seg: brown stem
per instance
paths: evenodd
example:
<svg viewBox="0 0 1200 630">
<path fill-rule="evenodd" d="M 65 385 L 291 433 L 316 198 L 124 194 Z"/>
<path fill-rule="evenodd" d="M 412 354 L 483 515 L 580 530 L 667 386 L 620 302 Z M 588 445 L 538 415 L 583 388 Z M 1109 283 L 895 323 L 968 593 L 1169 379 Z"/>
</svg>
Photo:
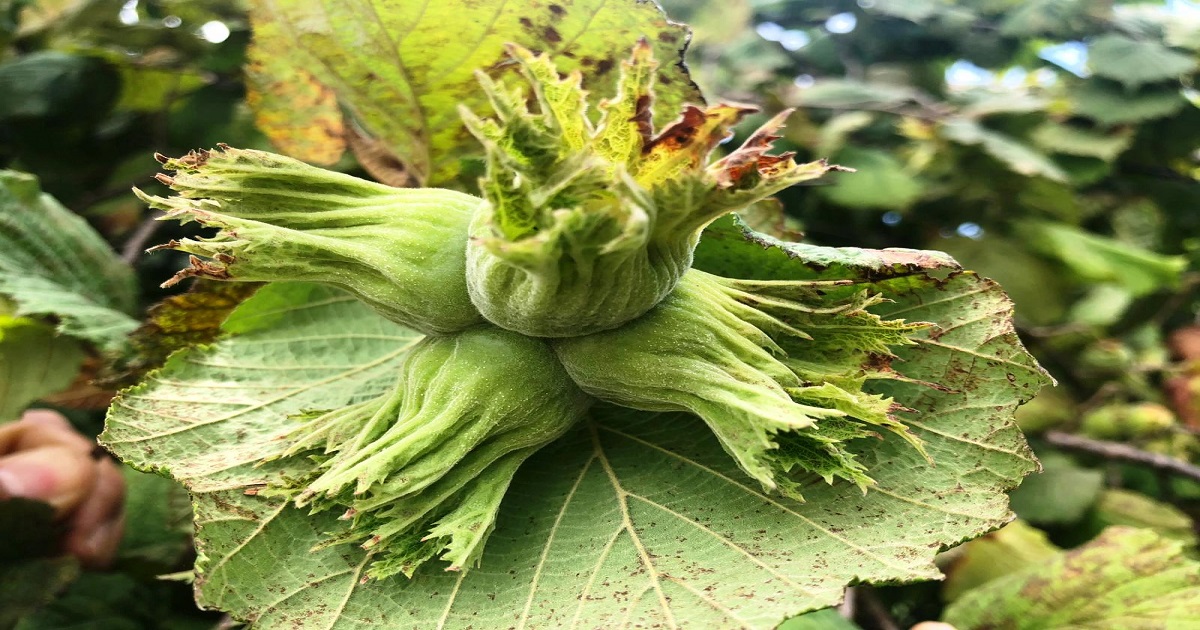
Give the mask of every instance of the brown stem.
<svg viewBox="0 0 1200 630">
<path fill-rule="evenodd" d="M 880 630 L 902 630 L 874 589 L 867 586 L 860 586 L 855 588 L 862 621 L 870 623 L 866 627 L 876 628 Z"/>
<path fill-rule="evenodd" d="M 1106 459 L 1142 465 L 1200 482 L 1200 468 L 1187 462 L 1162 454 L 1148 452 L 1126 444 L 1096 440 L 1060 431 L 1049 431 L 1042 436 L 1048 443 L 1059 448 L 1097 455 Z"/>
<path fill-rule="evenodd" d="M 160 211 L 152 210 L 143 220 L 123 246 L 121 256 L 122 260 L 132 266 L 144 252 L 147 244 L 161 225 L 161 221 L 157 220 L 164 214 Z"/>
</svg>

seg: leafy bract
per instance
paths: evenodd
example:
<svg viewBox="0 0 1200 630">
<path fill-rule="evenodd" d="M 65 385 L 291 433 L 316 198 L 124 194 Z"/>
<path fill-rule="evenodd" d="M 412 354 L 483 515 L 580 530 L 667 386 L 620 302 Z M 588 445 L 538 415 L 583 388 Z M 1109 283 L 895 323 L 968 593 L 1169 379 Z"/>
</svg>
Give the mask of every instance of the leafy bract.
<svg viewBox="0 0 1200 630">
<path fill-rule="evenodd" d="M 257 50 L 252 51 L 255 84 L 261 88 L 295 80 L 307 91 L 301 112 L 291 125 L 283 124 L 270 89 L 250 100 L 260 105 L 259 118 L 273 121 L 266 130 L 285 150 L 295 146 L 296 131 L 316 120 L 329 120 L 329 110 L 310 78 L 330 87 L 365 130 L 380 140 L 417 182 L 436 183 L 449 181 L 460 171 L 462 159 L 478 153 L 477 145 L 462 126 L 456 107 L 461 104 L 477 112 L 487 108 L 473 73 L 480 68 L 495 77 L 515 69 L 504 53 L 504 44 L 513 43 L 553 55 L 564 72 L 580 69 L 593 93 L 612 94 L 619 57 L 643 36 L 651 43 L 661 64 L 657 77 L 655 112 L 662 123 L 676 118 L 683 103 L 701 101 L 680 60 L 689 35 L 685 27 L 669 22 L 654 3 L 640 0 L 565 0 L 535 5 L 492 0 L 473 2 L 468 9 L 457 3 L 415 3 L 392 0 L 354 0 L 319 4 L 302 0 L 256 0 L 254 11 Z"/>
<path fill-rule="evenodd" d="M 235 311 L 223 327 L 228 336 L 209 347 L 179 352 L 142 384 L 121 394 L 111 411 L 102 441 L 135 467 L 167 473 L 185 484 L 194 497 L 198 530 L 197 594 L 201 605 L 224 609 L 261 627 L 589 627 L 628 628 L 692 623 L 700 627 L 771 628 L 787 617 L 835 604 L 850 582 L 926 580 L 939 576 L 931 561 L 937 550 L 999 526 L 1010 518 L 1004 493 L 1036 465 L 1010 415 L 1047 380 L 1012 331 L 1010 305 L 995 284 L 959 269 L 948 257 L 910 250 L 875 251 L 788 245 L 742 231 L 731 218 L 710 227 L 697 253 L 697 265 L 711 272 L 827 282 L 830 292 L 878 291 L 893 301 L 873 307 L 882 316 L 939 324 L 917 335 L 915 346 L 900 349 L 890 377 L 868 383 L 913 411 L 906 417 L 936 463 L 932 467 L 908 444 L 893 435 L 851 444 L 878 482 L 865 495 L 851 483 L 828 485 L 816 478 L 804 488 L 805 504 L 767 493 L 742 473 L 699 419 L 599 406 L 579 428 L 536 454 L 517 472 L 478 568 L 454 574 L 426 566 L 410 579 L 361 580 L 372 554 L 350 545 L 315 547 L 336 524 L 336 514 L 309 515 L 256 491 L 263 484 L 295 472 L 289 459 L 257 467 L 253 464 L 287 445 L 276 438 L 295 425 L 291 414 L 358 403 L 386 390 L 400 361 L 419 337 L 336 290 L 300 283 L 267 285 Z"/>
<path fill-rule="evenodd" d="M 138 325 L 128 314 L 134 307 L 136 299 L 135 279 L 131 271 L 88 224 L 39 189 L 36 177 L 4 170 L 0 175 L 0 294 L 13 302 L 17 316 L 51 317 L 60 321 L 59 331 L 89 342 L 107 352 L 123 345 L 126 335 Z"/>
<path fill-rule="evenodd" d="M 1056 558 L 988 583 L 965 594 L 947 609 L 943 620 L 962 630 L 989 628 L 1038 629 L 1078 628 L 1116 629 L 1135 628 L 1189 628 L 1200 616 L 1200 564 L 1182 554 L 1181 543 L 1160 537 L 1151 530 L 1112 527 L 1090 543 Z"/>
</svg>

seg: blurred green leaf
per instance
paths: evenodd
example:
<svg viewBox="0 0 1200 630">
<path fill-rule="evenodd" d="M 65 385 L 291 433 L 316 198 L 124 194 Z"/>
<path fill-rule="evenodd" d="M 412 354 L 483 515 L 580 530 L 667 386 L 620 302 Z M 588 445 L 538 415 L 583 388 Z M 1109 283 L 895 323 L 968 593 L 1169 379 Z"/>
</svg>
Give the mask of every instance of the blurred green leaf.
<svg viewBox="0 0 1200 630">
<path fill-rule="evenodd" d="M 1099 158 L 1103 160 L 1113 161 L 1126 149 L 1130 146 L 1133 140 L 1133 135 L 1128 129 L 1117 133 L 1102 133 L 1072 125 L 1063 124 L 1052 121 L 1046 121 L 1032 132 L 1031 138 L 1038 147 L 1047 152 Z"/>
<path fill-rule="evenodd" d="M 953 1 L 943 0 L 877 0 L 868 7 L 874 12 L 901 18 L 918 23 L 936 15 L 953 5 Z"/>
<path fill-rule="evenodd" d="M 130 315 L 136 303 L 135 279 L 130 268 L 114 254 L 105 241 L 81 218 L 73 214 L 50 196 L 41 192 L 34 176 L 10 171 L 0 171 L 0 295 L 8 296 L 15 304 L 15 315 L 51 317 L 59 319 L 59 332 L 85 340 L 106 351 L 116 350 L 124 344 L 126 335 L 138 325 Z"/>
<path fill-rule="evenodd" d="M 13 630 L 60 630 L 68 628 L 94 628 L 108 630 L 140 630 L 162 626 L 168 602 L 154 596 L 153 591 L 126 575 L 115 573 L 84 573 L 67 587 L 60 596 L 31 614 L 25 616 L 15 625 Z"/>
<path fill-rule="evenodd" d="M 906 171 L 903 165 L 886 151 L 846 147 L 837 154 L 834 161 L 843 166 L 854 168 L 857 172 L 838 175 L 832 184 L 822 186 L 818 189 L 821 195 L 840 205 L 859 208 L 905 209 L 919 198 L 924 188 L 920 180 Z"/>
<path fill-rule="evenodd" d="M 1097 38 L 1090 43 L 1088 64 L 1096 75 L 1117 81 L 1129 88 L 1136 89 L 1142 85 L 1177 78 L 1196 69 L 1197 63 L 1193 56 L 1182 54 L 1153 41 L 1137 40 L 1118 34 L 1107 34 Z"/>
<path fill-rule="evenodd" d="M 1012 509 L 1022 518 L 1034 524 L 1059 525 L 1079 522 L 1098 499 L 1104 487 L 1104 477 L 1102 471 L 1081 467 L 1067 456 L 1051 452 L 1039 455 L 1043 470 L 1029 477 L 1010 494 Z"/>
<path fill-rule="evenodd" d="M 979 239 L 960 237 L 944 239 L 939 242 L 940 248 L 956 258 L 965 266 L 999 282 L 1017 306 L 1016 314 L 1020 322 L 1035 325 L 1049 325 L 1060 321 L 1067 309 L 1071 284 L 1056 266 L 1030 253 L 1020 241 L 1004 237 L 988 231 Z"/>
<path fill-rule="evenodd" d="M 1070 628 L 1122 629 L 1135 628 L 1190 628 L 1200 616 L 1200 563 L 1183 556 L 1181 543 L 1164 538 L 1150 530 L 1113 527 L 1092 542 L 1040 564 L 987 583 L 966 593 L 946 610 L 942 620 L 961 630 L 1005 629 L 1054 630 Z"/>
<path fill-rule="evenodd" d="M 1114 282 L 1123 286 L 1136 296 L 1177 287 L 1179 283 L 1180 275 L 1187 265 L 1186 259 L 1180 256 L 1166 256 L 1104 237 L 1064 224 L 1045 221 L 1028 220 L 1017 223 L 1017 231 L 1036 250 L 1061 262 L 1082 279 L 1093 282 Z"/>
<path fill-rule="evenodd" d="M 1010 3 L 1011 10 L 1006 13 L 1001 23 L 1001 32 L 1007 36 L 1027 38 L 1038 35 L 1047 35 L 1063 37 L 1070 37 L 1086 30 L 1092 21 L 1102 17 L 1099 13 L 1104 12 L 1104 3 L 1098 3 L 1093 0 L 1024 0 Z"/>
<path fill-rule="evenodd" d="M 118 83 L 115 70 L 100 59 L 54 51 L 30 53 L 0 66 L 0 121 L 8 122 L 37 118 L 64 118 L 72 116 L 90 118 L 107 110 L 117 97 Z"/>
<path fill-rule="evenodd" d="M 1102 493 L 1093 513 L 1093 525 L 1098 530 L 1113 526 L 1123 526 L 1150 529 L 1164 537 L 1176 540 L 1190 547 L 1194 547 L 1198 541 L 1193 519 L 1173 505 L 1153 499 L 1143 494 L 1123 489 L 1113 488 Z"/>
<path fill-rule="evenodd" d="M 804 107 L 847 109 L 871 107 L 893 107 L 911 101 L 918 93 L 911 88 L 906 86 L 838 79 L 826 79 L 798 92 L 797 105 Z"/>
<path fill-rule="evenodd" d="M 1013 137 L 986 128 L 974 121 L 963 119 L 953 119 L 944 122 L 941 127 L 942 134 L 951 141 L 970 146 L 980 146 L 986 153 L 1000 161 L 1016 173 L 1027 176 L 1040 176 L 1055 181 L 1066 181 L 1067 175 L 1054 161 Z"/>
<path fill-rule="evenodd" d="M 155 475 L 123 468 L 126 487 L 126 528 L 118 552 L 118 560 L 125 565 L 135 564 L 140 571 L 153 575 L 168 572 L 178 568 L 179 562 L 191 552 L 191 538 L 193 530 L 190 496 L 177 482 Z"/>
<path fill-rule="evenodd" d="M 1188 103 L 1180 93 L 1177 87 L 1152 86 L 1133 92 L 1107 85 L 1100 81 L 1093 80 L 1085 82 L 1070 92 L 1072 110 L 1078 115 L 1092 119 L 1103 125 L 1110 126 L 1125 123 L 1135 123 L 1177 114 Z"/>
<path fill-rule="evenodd" d="M 816 151 L 819 155 L 828 156 L 838 154 L 845 146 L 851 134 L 871 124 L 875 119 L 875 115 L 869 112 L 856 111 L 834 116 L 821 127 Z"/>
<path fill-rule="evenodd" d="M 1045 533 L 1018 520 L 996 531 L 966 543 L 946 554 L 951 559 L 943 569 L 947 576 L 942 585 L 942 596 L 945 601 L 952 602 L 968 591 L 996 579 L 1027 568 L 1041 564 L 1057 555 L 1061 550 L 1050 542 Z"/>
<path fill-rule="evenodd" d="M 0 628 L 9 629 L 15 627 L 21 619 L 34 613 L 51 602 L 62 591 L 78 578 L 80 571 L 78 564 L 72 557 L 46 558 L 0 563 Z"/>
<path fill-rule="evenodd" d="M 76 341 L 56 333 L 52 327 L 28 318 L 15 318 L 0 314 L 0 423 L 17 419 L 29 404 L 45 396 L 59 391 L 69 386 L 81 368 L 85 353 Z"/>
</svg>

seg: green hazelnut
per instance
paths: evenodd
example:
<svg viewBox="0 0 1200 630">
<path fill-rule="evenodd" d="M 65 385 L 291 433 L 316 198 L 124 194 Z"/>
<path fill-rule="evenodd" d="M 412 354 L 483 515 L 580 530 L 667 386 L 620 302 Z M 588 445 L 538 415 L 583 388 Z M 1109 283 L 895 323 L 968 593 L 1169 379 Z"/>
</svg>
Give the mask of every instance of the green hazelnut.
<svg viewBox="0 0 1200 630">
<path fill-rule="evenodd" d="M 789 155 L 773 156 L 767 153 L 787 113 L 775 118 L 729 156 L 710 165 L 707 157 L 729 134 L 730 127 L 754 108 L 728 104 L 687 108 L 679 119 L 654 134 L 651 111 L 656 63 L 644 41 L 622 65 L 618 95 L 601 103 L 599 122 L 594 125 L 586 114 L 587 105 L 577 72 L 563 78 L 549 59 L 515 46 L 509 50 L 532 89 L 533 110 L 524 92 L 495 84 L 484 74 L 478 76 L 496 117 L 482 120 L 464 109 L 465 124 L 486 148 L 487 174 L 480 184 L 485 200 L 471 224 L 467 258 L 467 276 L 471 299 L 486 319 L 499 326 L 536 337 L 572 337 L 615 328 L 642 315 L 669 294 L 689 266 L 701 232 L 712 221 L 799 182 L 816 178 L 833 168 L 824 163 L 796 164 Z"/>
<path fill-rule="evenodd" d="M 284 437 L 292 442 L 284 457 L 312 457 L 318 462 L 309 479 L 295 480 L 271 491 L 291 498 L 298 506 L 345 510 L 351 525 L 334 542 L 355 542 L 379 552 L 367 575 L 378 578 L 400 572 L 411 575 L 418 565 L 440 553 L 456 570 L 476 563 L 503 496 L 517 467 L 537 449 L 561 436 L 581 419 L 591 401 L 571 380 L 546 343 L 487 325 L 451 335 L 428 337 L 417 343 L 405 357 L 394 389 L 378 398 L 337 410 L 305 416 L 303 424 Z"/>
<path fill-rule="evenodd" d="M 481 200 L 450 190 L 396 188 L 311 166 L 297 160 L 265 152 L 222 147 L 218 150 L 194 152 L 180 159 L 162 159 L 167 170 L 175 171 L 175 175 L 158 177 L 178 194 L 172 198 L 155 197 L 136 191 L 150 206 L 166 211 L 166 218 L 221 228 L 215 238 L 175 240 L 156 249 L 174 249 L 192 253 L 191 266 L 175 275 L 166 286 L 190 276 L 239 281 L 314 281 L 345 288 L 391 320 L 427 333 L 452 333 L 483 321 L 468 297 L 465 274 L 465 251 L 469 221 Z"/>
<path fill-rule="evenodd" d="M 693 270 L 684 275 L 675 291 L 651 311 L 620 328 L 586 336 L 555 340 L 553 345 L 568 372 L 583 389 L 597 398 L 632 408 L 656 411 L 687 411 L 702 417 L 743 470 L 769 490 L 778 489 L 798 499 L 804 473 L 814 473 L 831 483 L 838 476 L 864 488 L 872 482 L 847 445 L 853 439 L 875 435 L 876 426 L 895 433 L 920 449 L 920 444 L 894 413 L 903 410 L 890 399 L 863 391 L 863 385 L 891 358 L 891 347 L 911 343 L 908 336 L 921 325 L 884 320 L 865 310 L 879 299 L 860 292 L 829 300 L 805 282 L 760 282 L 733 280 Z"/>
</svg>

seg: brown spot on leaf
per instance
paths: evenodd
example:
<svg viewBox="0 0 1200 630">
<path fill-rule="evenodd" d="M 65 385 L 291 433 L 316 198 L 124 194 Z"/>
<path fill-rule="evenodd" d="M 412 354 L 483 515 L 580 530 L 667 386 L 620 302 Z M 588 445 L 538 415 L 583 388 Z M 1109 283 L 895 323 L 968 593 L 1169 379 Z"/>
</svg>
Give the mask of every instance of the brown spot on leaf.
<svg viewBox="0 0 1200 630">
<path fill-rule="evenodd" d="M 638 97 L 635 107 L 635 113 L 631 120 L 636 123 L 639 134 L 641 136 L 643 146 L 647 145 L 650 141 L 653 134 L 652 117 L 652 112 L 651 107 L 653 98 L 648 94 L 643 94 Z"/>
<path fill-rule="evenodd" d="M 527 17 L 523 17 L 519 19 L 519 23 L 526 28 L 533 28 L 533 22 Z"/>
<path fill-rule="evenodd" d="M 925 251 L 896 248 L 889 248 L 877 252 L 883 263 L 890 265 L 898 265 L 910 268 L 924 269 L 946 267 L 946 261 Z"/>
<path fill-rule="evenodd" d="M 543 36 L 546 41 L 552 44 L 556 44 L 562 41 L 562 38 L 558 31 L 552 26 L 546 26 L 543 31 Z"/>
<path fill-rule="evenodd" d="M 556 4 L 551 4 L 548 8 L 553 15 L 559 18 L 563 17 L 567 11 L 561 6 Z"/>
<path fill-rule="evenodd" d="M 658 147 L 662 147 L 668 151 L 677 151 L 690 144 L 705 119 L 705 112 L 696 106 L 689 105 L 685 109 L 681 117 L 661 132 L 649 143 L 644 146 L 643 153 L 649 153 Z"/>
<path fill-rule="evenodd" d="M 615 64 L 613 60 L 609 59 L 604 59 L 596 62 L 595 76 L 601 76 L 611 71 Z"/>
</svg>

